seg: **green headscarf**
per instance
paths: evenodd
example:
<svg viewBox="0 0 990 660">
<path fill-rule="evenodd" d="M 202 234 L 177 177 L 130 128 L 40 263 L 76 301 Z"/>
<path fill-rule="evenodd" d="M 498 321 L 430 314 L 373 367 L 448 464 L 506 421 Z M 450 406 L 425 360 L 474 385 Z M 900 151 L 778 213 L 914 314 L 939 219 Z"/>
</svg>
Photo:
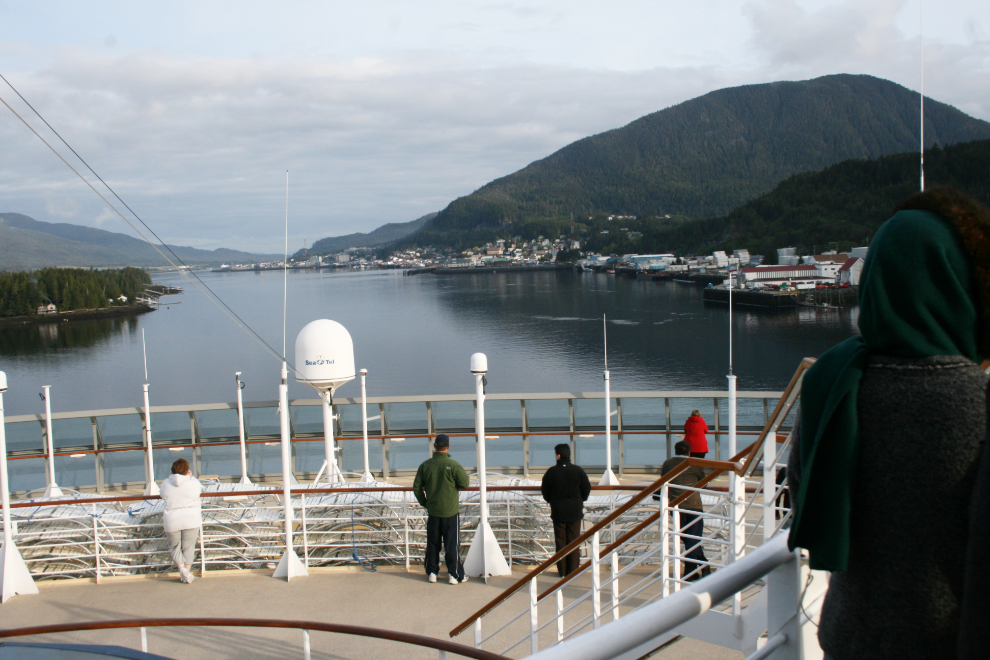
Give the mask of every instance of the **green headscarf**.
<svg viewBox="0 0 990 660">
<path fill-rule="evenodd" d="M 969 260 L 958 236 L 941 217 L 926 211 L 899 211 L 880 228 L 871 245 L 861 274 L 859 327 L 862 334 L 842 342 L 825 352 L 804 376 L 801 397 L 801 474 L 788 546 L 809 549 L 812 569 L 839 571 L 847 570 L 850 538 L 850 516 L 859 445 L 857 404 L 858 386 L 869 354 L 913 358 L 961 354 L 975 362 L 978 358 L 978 315 Z"/>
</svg>

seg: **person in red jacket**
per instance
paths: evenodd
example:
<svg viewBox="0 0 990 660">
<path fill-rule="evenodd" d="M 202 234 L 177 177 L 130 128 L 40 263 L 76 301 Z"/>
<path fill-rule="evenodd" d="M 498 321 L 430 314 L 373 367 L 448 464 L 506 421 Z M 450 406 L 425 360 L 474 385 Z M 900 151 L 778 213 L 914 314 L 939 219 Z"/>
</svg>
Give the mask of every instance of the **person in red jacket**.
<svg viewBox="0 0 990 660">
<path fill-rule="evenodd" d="M 702 417 L 699 410 L 693 410 L 690 416 L 685 423 L 684 428 L 685 433 L 684 440 L 690 444 L 691 449 L 690 456 L 697 458 L 704 458 L 708 452 L 708 446 L 706 436 L 709 429 L 706 423 Z"/>
</svg>

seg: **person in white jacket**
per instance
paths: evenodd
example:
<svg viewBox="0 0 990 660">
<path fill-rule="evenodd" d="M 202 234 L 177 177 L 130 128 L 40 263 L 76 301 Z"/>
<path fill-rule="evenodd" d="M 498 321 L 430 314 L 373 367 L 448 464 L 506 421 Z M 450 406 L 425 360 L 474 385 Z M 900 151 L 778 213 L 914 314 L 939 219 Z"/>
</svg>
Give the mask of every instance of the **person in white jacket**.
<svg viewBox="0 0 990 660">
<path fill-rule="evenodd" d="M 173 463 L 171 470 L 172 474 L 160 486 L 160 494 L 164 504 L 163 524 L 172 557 L 179 570 L 181 582 L 190 583 L 194 580 L 191 570 L 195 555 L 195 549 L 202 521 L 200 498 L 202 484 L 192 476 L 188 460 L 180 458 Z"/>
</svg>

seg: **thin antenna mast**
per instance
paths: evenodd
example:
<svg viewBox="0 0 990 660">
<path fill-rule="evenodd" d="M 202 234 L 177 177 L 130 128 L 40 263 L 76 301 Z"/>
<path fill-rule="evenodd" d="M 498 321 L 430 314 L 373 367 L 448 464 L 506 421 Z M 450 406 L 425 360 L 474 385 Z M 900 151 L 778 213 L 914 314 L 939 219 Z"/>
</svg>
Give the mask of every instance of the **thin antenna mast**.
<svg viewBox="0 0 990 660">
<path fill-rule="evenodd" d="M 603 314 L 603 333 L 604 355 L 605 371 L 608 372 L 607 353 L 607 327 L 606 316 L 607 315 Z"/>
<path fill-rule="evenodd" d="M 283 382 L 286 377 L 285 369 L 286 359 L 286 324 L 287 278 L 287 255 L 288 233 L 288 202 L 289 180 L 289 173 L 287 169 L 286 175 L 285 210 L 285 239 L 283 268 L 284 274 L 283 307 L 283 349 L 282 353 L 283 361 Z"/>
<path fill-rule="evenodd" d="M 924 159 L 925 142 L 924 137 L 924 45 L 923 16 L 924 2 L 921 0 L 919 17 L 921 29 L 920 35 L 921 45 L 921 87 L 920 110 L 921 121 L 920 122 L 920 191 L 925 192 Z"/>
<path fill-rule="evenodd" d="M 145 334 L 145 330 L 146 329 L 142 328 L 142 346 L 144 362 L 144 367 L 145 383 L 148 383 L 148 375 L 147 360 L 146 349 Z"/>
</svg>

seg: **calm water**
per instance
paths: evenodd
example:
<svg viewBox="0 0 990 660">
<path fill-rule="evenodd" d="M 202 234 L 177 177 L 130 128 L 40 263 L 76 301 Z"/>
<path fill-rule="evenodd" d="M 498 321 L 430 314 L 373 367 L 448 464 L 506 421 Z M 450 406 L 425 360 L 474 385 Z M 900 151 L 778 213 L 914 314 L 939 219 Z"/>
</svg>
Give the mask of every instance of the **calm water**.
<svg viewBox="0 0 990 660">
<path fill-rule="evenodd" d="M 479 350 L 489 357 L 488 391 L 504 393 L 602 391 L 602 315 L 606 313 L 612 390 L 725 390 L 728 355 L 728 309 L 703 305 L 698 287 L 569 272 L 490 275 L 404 277 L 396 271 L 348 273 L 293 272 L 289 276 L 288 346 L 291 361 L 296 333 L 311 320 L 330 317 L 346 326 L 354 338 L 356 367 L 369 369 L 369 396 L 459 394 L 474 392 L 468 357 Z M 44 412 L 37 392 L 50 384 L 54 412 L 142 406 L 143 371 L 141 331 L 146 331 L 152 405 L 234 401 L 234 371 L 243 371 L 246 400 L 276 400 L 281 365 L 176 273 L 155 278 L 160 283 L 182 286 L 187 291 L 160 310 L 130 319 L 58 324 L 0 332 L 0 368 L 8 374 L 7 415 Z M 839 312 L 802 308 L 782 313 L 739 311 L 734 315 L 735 367 L 740 390 L 781 390 L 802 358 L 816 355 L 854 332 L 856 309 Z M 202 273 L 201 277 L 269 342 L 281 351 L 282 274 L 270 273 Z M 666 454 L 662 435 L 637 435 L 625 439 L 625 462 L 630 465 L 660 465 Z M 237 475 L 240 471 L 237 447 L 205 446 L 199 452 L 199 474 Z M 57 457 L 55 478 L 62 487 L 95 484 L 96 474 L 92 457 Z M 106 482 L 144 481 L 141 451 L 105 454 Z M 139 415 L 99 418 L 100 431 L 106 443 L 141 442 Z M 203 438 L 229 438 L 238 435 L 235 411 L 197 412 L 197 426 Z M 87 447 L 93 440 L 89 419 L 55 421 L 56 448 Z M 188 413 L 159 413 L 153 417 L 154 438 L 162 443 L 189 439 Z M 521 466 L 522 440 L 510 434 L 488 443 L 488 466 Z M 439 428 L 473 428 L 471 402 L 437 403 L 432 410 Z M 622 410 L 627 424 L 655 423 L 664 416 L 662 399 L 627 399 Z M 425 438 L 392 443 L 391 467 L 412 469 L 430 454 Z M 425 405 L 391 403 L 387 412 L 393 431 L 425 428 Z M 45 487 L 44 460 L 18 460 L 10 481 L 14 491 Z M 567 403 L 560 400 L 528 403 L 530 426 L 567 424 Z M 28 422 L 6 426 L 10 451 L 42 448 L 40 425 Z M 253 444 L 248 453 L 250 474 L 280 472 L 279 447 Z M 520 426 L 519 402 L 491 400 L 486 407 L 489 428 Z M 252 436 L 279 434 L 275 407 L 247 410 L 246 423 Z M 322 442 L 299 442 L 294 449 L 296 470 L 316 472 L 324 458 Z M 297 434 L 322 435 L 321 408 L 296 406 L 291 410 Z M 604 465 L 605 445 L 599 437 L 577 439 L 577 461 L 586 466 Z M 539 436 L 531 439 L 531 466 L 552 465 L 552 446 L 567 436 Z M 590 428 L 601 423 L 601 401 L 575 401 L 576 423 Z M 680 425 L 694 406 L 711 411 L 711 399 L 671 400 L 672 423 Z M 763 409 L 760 400 L 740 401 L 740 425 L 763 426 Z M 469 470 L 477 465 L 473 439 L 453 438 L 451 451 Z M 362 463 L 360 442 L 343 442 L 343 469 L 360 472 Z M 165 478 L 171 461 L 190 452 L 174 453 L 165 447 L 155 450 L 156 478 Z M 346 431 L 360 431 L 360 407 L 338 407 Z M 291 398 L 315 398 L 314 392 L 290 379 Z M 370 447 L 371 470 L 382 468 L 381 441 Z M 359 382 L 354 380 L 339 390 L 341 396 L 359 396 Z M 370 434 L 379 434 L 378 421 L 371 422 Z M 728 411 L 720 402 L 723 425 Z"/>
<path fill-rule="evenodd" d="M 653 283 L 597 274 L 568 272 L 404 277 L 394 270 L 341 273 L 289 272 L 287 333 L 290 362 L 297 332 L 312 319 L 329 318 L 344 324 L 354 339 L 356 367 L 369 369 L 368 396 L 449 394 L 474 392 L 468 357 L 479 350 L 489 356 L 488 392 L 598 391 L 602 389 L 602 314 L 606 314 L 612 390 L 725 390 L 728 361 L 728 309 L 702 305 L 700 288 L 676 283 Z M 173 303 L 151 313 L 130 319 L 58 324 L 0 332 L 0 369 L 8 373 L 9 391 L 3 396 L 7 415 L 42 412 L 41 385 L 52 385 L 53 411 L 142 406 L 143 369 L 141 331 L 146 333 L 152 405 L 234 401 L 234 372 L 242 371 L 247 400 L 276 400 L 281 365 L 178 274 L 155 276 L 155 282 L 184 287 L 185 294 L 164 299 Z M 738 310 L 734 316 L 735 364 L 739 390 L 781 390 L 803 356 L 813 356 L 854 333 L 856 310 L 830 311 L 802 308 L 782 313 Z M 203 280 L 270 344 L 281 352 L 282 273 L 201 273 Z M 313 391 L 290 378 L 290 398 L 314 398 Z M 360 396 L 357 379 L 338 390 L 341 396 Z"/>
</svg>

